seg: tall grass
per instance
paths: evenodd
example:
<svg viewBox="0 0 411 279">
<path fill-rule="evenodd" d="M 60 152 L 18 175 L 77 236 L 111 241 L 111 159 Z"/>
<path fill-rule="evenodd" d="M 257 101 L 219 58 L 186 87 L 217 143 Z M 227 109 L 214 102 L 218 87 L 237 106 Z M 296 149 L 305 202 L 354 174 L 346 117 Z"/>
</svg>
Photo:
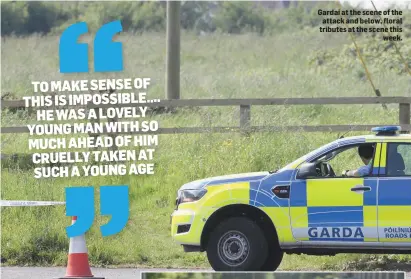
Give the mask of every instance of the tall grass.
<svg viewBox="0 0 411 279">
<path fill-rule="evenodd" d="M 337 138 L 337 133 L 260 133 L 246 137 L 235 134 L 205 134 L 193 135 L 162 135 L 156 153 L 156 174 L 151 176 L 103 177 L 35 180 L 31 170 L 19 165 L 13 168 L 2 167 L 2 200 L 64 200 L 64 188 L 68 186 L 95 185 L 98 198 L 98 186 L 124 184 L 130 185 L 130 222 L 118 235 L 102 238 L 98 228 L 109 219 L 98 215 L 99 204 L 96 198 L 96 222 L 86 236 L 92 265 L 152 266 L 159 267 L 209 267 L 203 254 L 185 254 L 180 247 L 172 242 L 169 230 L 169 217 L 172 212 L 177 189 L 183 184 L 192 180 L 218 175 L 275 169 L 320 146 Z M 318 49 L 339 49 L 348 41 L 348 37 L 337 34 L 321 34 L 315 31 L 304 30 L 294 33 L 275 36 L 260 36 L 249 34 L 234 36 L 217 34 L 202 36 L 184 33 L 182 39 L 181 98 L 325 97 L 334 96 L 374 96 L 371 86 L 350 69 L 340 72 L 319 73 L 308 64 L 308 56 Z M 2 208 L 2 257 L 7 260 L 6 264 L 29 265 L 65 265 L 68 245 L 65 229 L 71 222 L 62 206 L 43 208 Z M 58 37 L 31 36 L 27 38 L 7 38 L 2 44 L 2 92 L 11 92 L 16 99 L 32 94 L 31 81 L 108 77 L 94 73 L 65 76 L 58 73 Z M 390 105 L 386 111 L 379 105 L 355 106 L 272 106 L 252 108 L 252 125 L 378 124 L 397 123 L 398 108 Z M 140 35 L 123 34 L 125 72 L 109 75 L 113 77 L 152 77 L 152 85 L 148 92 L 149 97 L 164 98 L 165 46 L 164 33 L 152 33 Z M 405 256 L 392 256 L 339 255 L 334 257 L 286 256 L 280 268 L 286 270 L 341 270 L 358 269 L 367 270 L 395 268 L 410 260 Z M 151 116 L 159 120 L 161 127 L 211 126 L 238 125 L 239 119 L 238 108 L 218 108 L 180 109 L 176 113 Z M 371 68 L 374 80 L 384 96 L 411 96 L 411 85 L 409 77 L 401 76 L 384 69 Z M 2 138 L 2 153 L 28 152 L 27 143 L 28 135 L 22 134 L 14 135 L 4 134 Z M 18 126 L 36 122 L 32 114 L 21 111 L 14 112 L 2 111 L 2 126 Z"/>
</svg>

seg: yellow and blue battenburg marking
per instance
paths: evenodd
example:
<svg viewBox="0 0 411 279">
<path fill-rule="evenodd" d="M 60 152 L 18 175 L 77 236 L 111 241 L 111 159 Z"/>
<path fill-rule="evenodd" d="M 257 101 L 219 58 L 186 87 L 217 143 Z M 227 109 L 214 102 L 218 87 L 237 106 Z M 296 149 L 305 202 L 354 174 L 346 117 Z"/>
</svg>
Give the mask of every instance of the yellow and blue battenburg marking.
<svg viewBox="0 0 411 279">
<path fill-rule="evenodd" d="M 343 178 L 323 179 L 295 180 L 296 169 L 287 170 L 259 181 L 250 182 L 250 204 L 261 208 L 274 220 L 283 219 L 279 223 L 286 223 L 286 219 L 291 222 L 292 234 L 291 238 L 303 241 L 341 241 L 378 242 L 384 231 L 396 231 L 391 228 L 393 224 L 389 219 L 390 212 L 401 216 L 397 225 L 402 228 L 396 230 L 404 232 L 410 230 L 411 237 L 411 224 L 403 224 L 401 220 L 411 220 L 411 187 L 409 187 L 410 179 L 393 183 L 393 179 L 380 180 L 380 188 L 378 184 L 378 175 L 384 175 L 386 171 L 386 161 L 387 143 L 376 143 L 376 150 L 371 177 L 361 178 Z M 280 198 L 272 194 L 273 186 L 290 185 L 290 193 L 289 198 Z M 306 157 L 307 162 L 322 153 L 326 153 L 337 147 L 339 143 L 334 143 L 326 146 L 315 154 Z M 357 138 L 344 140 L 342 145 L 348 145 L 366 142 L 365 138 Z M 351 190 L 357 186 L 368 187 L 367 191 L 359 193 Z M 381 228 L 384 216 L 388 216 L 386 220 L 388 228 Z M 279 214 L 279 209 L 283 209 L 289 215 Z M 398 198 L 398 192 L 405 193 L 404 197 Z M 378 213 L 382 215 L 378 219 Z M 409 225 L 408 229 L 403 227 Z"/>
<path fill-rule="evenodd" d="M 292 230 L 292 235 L 296 240 L 307 241 L 346 241 L 369 242 L 411 242 L 411 177 L 383 178 L 386 173 L 387 151 L 387 143 L 385 138 L 378 141 L 374 138 L 371 142 L 376 143 L 376 149 L 371 177 L 357 178 L 294 180 L 295 172 L 290 170 L 266 179 L 261 183 L 256 182 L 251 185 L 250 203 L 259 207 L 264 207 L 268 211 L 267 207 L 289 207 L 289 214 Z M 273 185 L 288 184 L 290 185 L 290 199 L 281 199 L 269 194 Z M 337 147 L 331 143 L 318 153 L 307 157 L 308 162 L 320 153 L 325 153 Z M 343 141 L 343 145 L 355 144 L 368 141 L 363 137 Z M 367 191 L 359 193 L 353 192 L 352 188 L 359 187 L 368 187 Z"/>
<path fill-rule="evenodd" d="M 226 205 L 237 203 L 245 203 L 258 208 L 267 214 L 274 224 L 281 245 L 304 245 L 303 241 L 312 241 L 315 245 L 322 244 L 329 245 L 328 241 L 336 242 L 340 245 L 357 245 L 348 242 L 362 242 L 372 246 L 379 242 L 392 247 L 402 246 L 411 247 L 411 176 L 389 176 L 392 166 L 387 165 L 387 155 L 392 148 L 390 144 L 399 142 L 411 144 L 411 137 L 393 136 L 398 128 L 383 127 L 377 131 L 377 136 L 366 136 L 341 139 L 328 144 L 296 160 L 276 173 L 270 174 L 268 172 L 252 173 L 209 178 L 189 183 L 181 187 L 187 189 L 207 187 L 208 193 L 199 202 L 182 204 L 173 218 L 174 232 L 179 224 L 189 223 L 192 227 L 188 233 L 172 232 L 181 243 L 198 244 L 205 221 L 215 210 Z M 337 148 L 363 143 L 375 143 L 375 154 L 372 163 L 372 173 L 371 177 L 347 178 L 331 177 L 325 178 L 297 179 L 296 175 L 301 164 L 318 158 Z"/>
<path fill-rule="evenodd" d="M 378 234 L 377 229 L 377 200 L 376 196 L 377 190 L 377 181 L 373 179 L 354 178 L 349 181 L 341 179 L 336 179 L 331 183 L 325 179 L 316 179 L 307 181 L 301 181 L 292 184 L 290 196 L 290 216 L 293 229 L 293 233 L 297 239 L 315 241 L 377 241 Z M 357 185 L 363 185 L 372 188 L 363 194 L 354 193 L 350 190 Z M 327 187 L 333 189 L 327 191 Z"/>
<path fill-rule="evenodd" d="M 272 189 L 274 185 L 282 185 L 280 184 L 289 185 L 290 183 L 290 179 L 295 170 L 286 170 L 284 171 L 261 181 L 255 181 L 250 183 L 250 204 L 259 207 L 269 207 L 273 206 L 288 207 L 288 199 L 280 198 L 274 195 L 273 194 Z"/>
<path fill-rule="evenodd" d="M 384 179 L 383 177 L 379 182 L 378 201 L 378 210 L 379 232 L 380 241 L 387 242 L 411 242 L 411 177 L 404 177 L 402 178 L 398 178 L 394 180 L 389 178 Z"/>
</svg>

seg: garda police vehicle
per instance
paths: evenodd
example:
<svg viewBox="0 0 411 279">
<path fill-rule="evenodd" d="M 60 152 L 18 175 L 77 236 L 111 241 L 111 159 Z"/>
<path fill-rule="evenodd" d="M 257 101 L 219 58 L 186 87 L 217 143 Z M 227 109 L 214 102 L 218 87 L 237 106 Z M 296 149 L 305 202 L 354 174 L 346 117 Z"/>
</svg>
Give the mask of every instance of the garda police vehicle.
<svg viewBox="0 0 411 279">
<path fill-rule="evenodd" d="M 411 134 L 400 134 L 400 127 L 389 126 L 373 128 L 373 135 L 342 138 L 323 146 L 276 171 L 241 174 L 209 178 L 184 184 L 179 190 L 175 210 L 171 217 L 171 231 L 173 239 L 184 247 L 185 252 L 206 251 L 208 259 L 213 269 L 223 271 L 241 270 L 246 271 L 275 271 L 280 264 L 284 254 L 334 255 L 338 253 L 374 253 L 411 254 Z M 362 145 L 373 146 L 373 156 L 369 163 L 370 174 L 361 177 L 348 177 L 339 173 L 335 168 L 353 161 L 357 156 L 357 150 Z"/>
</svg>

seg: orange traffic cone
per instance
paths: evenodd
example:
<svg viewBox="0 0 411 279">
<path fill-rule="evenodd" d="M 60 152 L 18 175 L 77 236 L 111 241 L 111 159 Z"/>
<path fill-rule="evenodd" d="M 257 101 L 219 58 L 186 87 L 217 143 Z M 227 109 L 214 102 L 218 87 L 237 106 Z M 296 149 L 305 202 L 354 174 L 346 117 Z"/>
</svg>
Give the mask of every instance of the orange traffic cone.
<svg viewBox="0 0 411 279">
<path fill-rule="evenodd" d="M 66 272 L 66 276 L 58 279 L 66 279 L 64 278 L 77 279 L 89 278 L 98 279 L 105 279 L 102 277 L 94 277 L 92 273 L 89 265 L 88 256 L 88 251 L 86 245 L 85 236 L 84 234 L 79 236 L 73 237 L 70 238 L 70 242 L 68 260 L 67 268 Z M 78 217 L 72 217 L 72 224 L 74 224 Z"/>
</svg>

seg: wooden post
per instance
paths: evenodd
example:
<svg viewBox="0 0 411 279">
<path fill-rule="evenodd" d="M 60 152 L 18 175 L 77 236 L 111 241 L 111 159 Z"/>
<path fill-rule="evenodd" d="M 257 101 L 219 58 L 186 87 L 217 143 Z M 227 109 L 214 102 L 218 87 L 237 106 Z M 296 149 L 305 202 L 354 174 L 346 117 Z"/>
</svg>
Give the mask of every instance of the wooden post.
<svg viewBox="0 0 411 279">
<path fill-rule="evenodd" d="M 410 112 L 410 104 L 408 103 L 401 103 L 403 104 L 399 104 L 399 124 L 402 125 L 410 125 L 410 117 L 411 119 Z M 402 133 L 407 133 L 411 131 L 409 131 L 402 131 Z"/>
<path fill-rule="evenodd" d="M 168 100 L 173 99 L 180 99 L 180 1 L 167 1 L 167 13 L 166 44 L 166 97 Z"/>
<path fill-rule="evenodd" d="M 250 115 L 251 106 L 249 105 L 240 105 L 240 129 L 242 130 L 246 130 L 250 127 L 251 119 L 251 113 Z"/>
</svg>

